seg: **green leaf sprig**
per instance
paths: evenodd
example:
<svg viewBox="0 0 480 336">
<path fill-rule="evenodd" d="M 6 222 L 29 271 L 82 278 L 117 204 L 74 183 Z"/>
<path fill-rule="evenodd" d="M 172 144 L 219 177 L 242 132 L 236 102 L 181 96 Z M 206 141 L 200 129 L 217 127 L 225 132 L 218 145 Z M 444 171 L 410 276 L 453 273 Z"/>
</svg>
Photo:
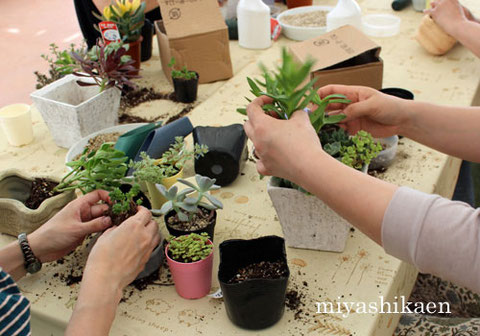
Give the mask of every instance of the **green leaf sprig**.
<svg viewBox="0 0 480 336">
<path fill-rule="evenodd" d="M 264 65 L 259 65 L 263 72 L 263 81 L 247 78 L 252 94 L 257 97 L 264 95 L 273 99 L 273 103 L 263 105 L 263 110 L 268 113 L 275 112 L 280 119 L 290 119 L 293 113 L 298 110 L 303 110 L 312 104 L 316 104 L 316 108 L 310 113 L 310 120 L 317 134 L 324 125 L 337 123 L 346 117 L 342 114 L 327 116 L 325 112 L 326 107 L 331 103 L 351 103 L 344 95 L 337 94 L 333 94 L 321 99 L 313 86 L 317 78 L 310 80 L 306 85 L 301 85 L 308 80 L 312 68 L 314 64 L 314 60 L 308 60 L 302 64 L 295 62 L 292 55 L 284 48 L 282 50 L 282 63 L 275 73 L 270 72 Z M 246 114 L 246 108 L 240 108 L 236 110 L 242 114 Z M 251 99 L 247 98 L 250 103 Z"/>
</svg>

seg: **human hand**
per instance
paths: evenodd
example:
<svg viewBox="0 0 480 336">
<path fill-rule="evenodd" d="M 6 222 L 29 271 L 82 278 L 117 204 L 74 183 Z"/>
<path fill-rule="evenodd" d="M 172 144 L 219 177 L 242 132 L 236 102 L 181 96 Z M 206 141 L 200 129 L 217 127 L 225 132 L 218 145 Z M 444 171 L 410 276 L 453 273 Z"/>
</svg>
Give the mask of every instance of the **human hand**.
<svg viewBox="0 0 480 336">
<path fill-rule="evenodd" d="M 108 208 L 108 204 L 98 204 L 99 201 L 108 202 L 108 192 L 101 190 L 96 190 L 73 201 L 68 204 L 53 217 L 38 229 L 27 236 L 32 250 L 37 257 L 43 262 L 47 262 L 57 260 L 75 249 L 78 245 L 82 243 L 87 234 L 102 231 L 106 229 L 111 225 L 111 221 L 109 217 L 103 215 Z"/>
<path fill-rule="evenodd" d="M 458 30 L 461 23 L 468 20 L 475 20 L 473 16 L 469 10 L 461 5 L 458 0 L 439 0 L 431 2 L 431 8 L 424 10 L 424 13 L 429 14 L 432 18 L 445 32 L 454 37 L 458 39 Z"/>
<path fill-rule="evenodd" d="M 120 226 L 111 228 L 104 232 L 98 239 L 90 252 L 84 272 L 84 282 L 100 283 L 107 282 L 114 285 L 117 289 L 121 290 L 135 279 L 138 274 L 143 270 L 153 249 L 159 244 L 160 240 L 157 223 L 152 220 L 151 212 L 145 208 L 140 206 L 137 213 L 123 222 Z"/>
<path fill-rule="evenodd" d="M 318 92 L 321 98 L 325 97 L 331 94 L 343 94 L 352 102 L 349 104 L 330 104 L 326 109 L 332 113 L 343 113 L 347 117 L 339 123 L 351 134 L 355 134 L 360 130 L 364 130 L 370 132 L 373 137 L 381 138 L 401 134 L 403 126 L 407 123 L 408 117 L 408 109 L 403 105 L 408 104 L 407 100 L 384 94 L 372 88 L 357 86 L 333 85 L 329 85 L 319 89 Z"/>
<path fill-rule="evenodd" d="M 258 158 L 256 165 L 259 173 L 263 175 L 272 175 L 290 180 L 295 183 L 301 172 L 303 166 L 308 163 L 312 155 L 320 155 L 325 154 L 321 147 L 319 139 L 309 120 L 308 114 L 303 111 L 299 111 L 295 112 L 290 120 L 280 120 L 268 115 L 262 110 L 262 106 L 272 102 L 272 99 L 265 96 L 259 96 L 247 106 L 248 121 L 244 125 L 245 132 L 255 146 L 255 152 Z"/>
</svg>

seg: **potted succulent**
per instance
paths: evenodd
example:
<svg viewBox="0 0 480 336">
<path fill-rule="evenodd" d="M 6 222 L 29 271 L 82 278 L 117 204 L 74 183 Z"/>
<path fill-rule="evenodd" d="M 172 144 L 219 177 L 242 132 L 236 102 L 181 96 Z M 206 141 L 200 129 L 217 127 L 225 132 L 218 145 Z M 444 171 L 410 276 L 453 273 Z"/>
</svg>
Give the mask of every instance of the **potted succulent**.
<svg viewBox="0 0 480 336">
<path fill-rule="evenodd" d="M 77 160 L 66 164 L 73 169 L 66 174 L 60 183 L 54 190 L 61 191 L 78 189 L 84 194 L 99 189 L 105 190 L 109 191 L 110 203 L 107 215 L 111 217 L 113 225 L 119 225 L 128 218 L 136 214 L 137 210 L 137 205 L 142 205 L 150 209 L 151 207 L 149 201 L 140 191 L 140 187 L 137 183 L 126 184 L 132 180 L 125 177 L 128 167 L 127 163 L 128 159 L 123 152 L 115 149 L 113 143 L 104 143 L 98 150 L 94 150 L 87 154 L 88 148 L 84 150 L 84 154 Z M 161 243 L 153 251 L 145 268 L 137 277 L 137 279 L 145 277 L 151 274 L 161 266 L 163 256 L 162 245 Z"/>
<path fill-rule="evenodd" d="M 199 233 L 206 232 L 213 242 L 217 214 L 216 209 L 223 209 L 223 204 L 208 192 L 221 188 L 214 184 L 216 180 L 197 174 L 195 177 L 196 185 L 189 181 L 182 179 L 178 179 L 179 182 L 187 186 L 187 188 L 180 191 L 175 184 L 167 190 L 162 184 L 156 185 L 160 192 L 167 200 L 163 205 L 159 212 L 165 216 L 164 219 L 169 233 L 174 236 L 179 236 L 191 233 Z"/>
<path fill-rule="evenodd" d="M 177 182 L 177 179 L 183 177 L 183 168 L 186 162 L 196 157 L 202 156 L 209 151 L 205 145 L 195 145 L 193 150 L 187 150 L 183 137 L 176 137 L 174 142 L 168 150 L 164 152 L 161 158 L 157 159 L 153 159 L 144 152 L 140 153 L 141 160 L 135 162 L 131 161 L 129 167 L 133 169 L 133 175 L 136 180 L 140 182 L 145 182 L 152 205 L 154 209 L 160 209 L 166 200 L 157 189 L 156 184 L 161 184 L 169 188 Z"/>
<path fill-rule="evenodd" d="M 168 240 L 169 242 L 165 249 L 165 253 L 167 260 L 173 279 L 177 293 L 182 297 L 188 299 L 196 299 L 201 298 L 208 294 L 211 288 L 213 260 L 213 243 L 210 241 L 207 233 L 198 234 L 192 233 L 178 237 L 171 236 Z"/>
<path fill-rule="evenodd" d="M 175 58 L 172 57 L 168 66 L 172 68 L 172 72 L 171 73 L 174 89 L 176 100 L 183 103 L 190 103 L 195 101 L 197 97 L 198 85 L 199 76 L 197 72 L 188 70 L 186 66 L 183 66 L 179 71 L 174 68 L 176 63 Z"/>
<path fill-rule="evenodd" d="M 282 55 L 282 65 L 273 74 L 264 67 L 263 81 L 257 81 L 247 78 L 252 92 L 255 96 L 265 95 L 273 98 L 273 103 L 262 106 L 266 113 L 275 113 L 279 118 L 289 119 L 296 110 L 304 110 L 309 113 L 310 120 L 322 143 L 324 150 L 347 165 L 366 172 L 371 159 L 377 155 L 381 148 L 379 144 L 374 142 L 370 134 L 362 131 L 352 138 L 341 129 L 336 130 L 332 125 L 342 120 L 345 116 L 341 114 L 330 116 L 325 113 L 326 107 L 331 103 L 350 103 L 343 95 L 331 95 L 321 99 L 313 87 L 314 79 L 303 85 L 309 75 L 314 61 L 308 61 L 303 64 L 298 64 L 293 61 L 293 57 L 283 48 Z M 320 200 L 289 181 L 274 177 L 268 183 L 267 190 L 278 215 L 288 246 L 300 248 L 333 251 L 343 251 L 348 236 L 349 224 Z M 246 109 L 238 109 L 240 113 L 245 113 Z M 322 128 L 327 125 L 327 130 L 321 132 Z"/>
<path fill-rule="evenodd" d="M 247 138 L 245 133 L 241 124 L 235 124 L 227 126 L 221 127 L 196 126 L 193 132 L 194 143 L 197 144 L 207 146 L 209 150 L 207 154 L 195 157 L 195 173 L 217 179 L 216 183 L 221 186 L 225 186 L 230 184 L 235 180 L 242 169 L 248 157 Z"/>
<path fill-rule="evenodd" d="M 116 24 L 123 42 L 128 43 L 129 47 L 127 53 L 132 58 L 135 69 L 136 69 L 135 74 L 137 76 L 140 69 L 141 57 L 142 27 L 144 26 L 145 16 L 144 12 L 145 12 L 146 3 L 139 0 L 116 0 L 114 4 L 104 7 L 102 16 L 92 12 L 94 16 L 101 21 L 111 21 Z"/>
<path fill-rule="evenodd" d="M 112 43 L 106 46 L 99 40 L 97 45 L 89 52 L 83 56 L 73 52 L 72 57 L 79 65 L 73 69 L 73 75 L 68 75 L 31 94 L 32 99 L 36 107 L 40 112 L 58 146 L 68 148 L 78 140 L 92 133 L 108 127 L 114 126 L 118 120 L 118 110 L 121 94 L 120 89 L 124 86 L 136 86 L 129 80 L 138 77 L 133 75 L 132 59 L 125 55 L 126 51 L 122 44 Z M 77 75 L 85 79 L 77 80 Z"/>
<path fill-rule="evenodd" d="M 279 321 L 283 315 L 284 311 L 287 286 L 290 273 L 287 262 L 284 239 L 276 236 L 267 236 L 248 240 L 233 239 L 222 242 L 219 247 L 220 253 L 220 262 L 218 274 L 218 278 L 222 292 L 227 314 L 231 321 L 240 327 L 248 329 L 261 329 L 269 327 Z"/>
<path fill-rule="evenodd" d="M 21 232 L 31 233 L 52 217 L 67 204 L 75 198 L 74 191 L 58 192 L 54 190 L 59 181 L 47 176 L 38 176 L 34 178 L 26 175 L 15 169 L 9 169 L 0 172 L 0 214 L 0 232 L 15 236 L 18 236 Z"/>
</svg>

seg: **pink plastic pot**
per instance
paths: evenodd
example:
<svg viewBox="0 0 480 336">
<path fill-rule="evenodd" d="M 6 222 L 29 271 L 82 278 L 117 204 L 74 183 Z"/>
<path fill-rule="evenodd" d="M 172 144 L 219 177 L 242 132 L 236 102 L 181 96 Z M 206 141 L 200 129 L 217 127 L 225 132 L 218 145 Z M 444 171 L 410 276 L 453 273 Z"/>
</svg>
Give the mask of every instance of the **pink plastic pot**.
<svg viewBox="0 0 480 336">
<path fill-rule="evenodd" d="M 211 253 L 206 259 L 191 263 L 184 263 L 178 262 L 170 258 L 169 253 L 168 255 L 169 243 L 165 249 L 165 253 L 167 260 L 173 279 L 177 293 L 182 297 L 188 299 L 196 299 L 204 297 L 210 292 L 212 279 L 213 257 L 213 248 Z M 212 243 L 209 239 L 209 244 L 213 244 Z"/>
</svg>

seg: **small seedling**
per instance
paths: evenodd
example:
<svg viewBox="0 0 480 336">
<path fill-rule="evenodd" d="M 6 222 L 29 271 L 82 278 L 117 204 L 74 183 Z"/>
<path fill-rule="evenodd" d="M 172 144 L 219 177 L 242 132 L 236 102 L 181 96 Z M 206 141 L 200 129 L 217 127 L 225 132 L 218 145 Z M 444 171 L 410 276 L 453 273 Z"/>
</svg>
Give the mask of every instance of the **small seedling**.
<svg viewBox="0 0 480 336">
<path fill-rule="evenodd" d="M 181 70 L 176 70 L 174 67 L 176 63 L 175 59 L 176 58 L 172 57 L 168 65 L 172 70 L 171 73 L 172 78 L 178 78 L 186 80 L 190 80 L 195 79 L 197 78 L 197 74 L 193 71 L 187 70 L 186 66 L 183 66 Z"/>
</svg>

